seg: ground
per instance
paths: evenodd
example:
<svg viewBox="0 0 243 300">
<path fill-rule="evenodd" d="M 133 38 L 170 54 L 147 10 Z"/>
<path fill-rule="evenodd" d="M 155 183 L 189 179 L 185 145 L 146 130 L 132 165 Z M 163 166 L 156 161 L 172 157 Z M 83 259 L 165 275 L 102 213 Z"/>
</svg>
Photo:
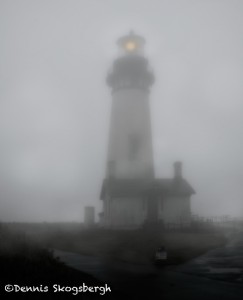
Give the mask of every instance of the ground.
<svg viewBox="0 0 243 300">
<path fill-rule="evenodd" d="M 193 232 L 192 230 L 182 232 L 174 231 L 167 232 L 159 230 L 151 230 L 145 229 L 130 231 L 125 231 L 97 229 L 81 229 L 77 227 L 74 229 L 54 228 L 50 227 L 32 232 L 32 236 L 36 238 L 48 248 L 58 249 L 82 254 L 108 258 L 111 260 L 115 260 L 141 264 L 151 264 L 155 250 L 161 245 L 165 246 L 168 253 L 169 263 L 174 264 L 181 263 L 198 256 L 210 250 L 221 246 L 225 244 L 227 240 L 223 231 L 207 230 Z"/>
<path fill-rule="evenodd" d="M 44 248 L 29 238 L 22 232 L 18 232 L 0 224 L 0 265 L 1 269 L 0 280 L 0 298 L 7 299 L 73 299 L 74 296 L 70 293 L 54 293 L 53 284 L 59 284 L 62 286 L 80 286 L 84 283 L 88 286 L 103 286 L 103 283 L 92 276 L 68 267 L 54 257 L 52 251 Z M 17 292 L 7 293 L 5 290 L 5 285 L 9 285 L 7 284 L 28 287 L 43 287 L 48 286 L 48 292 L 27 292 L 29 293 Z M 79 294 L 79 299 L 97 299 L 100 297 L 99 293 L 89 293 L 84 294 Z M 107 294 L 104 298 L 110 297 Z"/>
<path fill-rule="evenodd" d="M 207 299 L 215 299 L 210 297 L 216 293 L 223 299 L 228 299 L 224 297 L 226 291 L 234 294 L 236 300 L 242 295 L 238 287 L 227 287 L 225 292 L 221 283 L 212 283 L 197 276 L 192 276 L 180 271 L 180 264 L 209 251 L 211 249 L 221 249 L 228 242 L 225 234 L 218 230 L 188 230 L 183 232 L 173 231 L 167 232 L 154 229 L 147 229 L 132 231 L 112 231 L 95 228 L 88 230 L 83 228 L 78 224 L 18 224 L 14 223 L 6 225 L 4 230 L 0 229 L 1 295 L 4 284 L 13 283 L 28 285 L 32 285 L 60 283 L 66 285 L 79 285 L 84 282 L 91 285 L 98 285 L 106 283 L 112 287 L 112 293 L 106 296 L 112 299 L 126 298 L 132 296 L 134 300 L 153 295 L 153 299 L 157 299 L 157 295 L 167 295 L 166 299 L 177 299 L 183 294 L 187 299 L 194 299 L 195 293 L 197 294 L 197 299 L 205 299 L 202 293 L 198 297 L 198 291 L 203 288 Z M 160 270 L 151 264 L 153 254 L 156 248 L 161 245 L 165 246 L 168 252 L 170 265 Z M 74 296 L 68 294 L 49 295 L 37 294 L 33 295 L 21 294 L 26 299 L 49 299 L 61 298 L 67 299 Z M 54 251 L 69 267 L 65 266 L 53 256 L 51 251 L 46 249 L 59 249 L 64 251 Z M 80 294 L 79 299 L 96 299 L 102 296 L 91 294 Z M 189 266 L 185 273 L 190 273 L 193 268 Z M 6 299 L 14 294 L 4 294 Z M 82 272 L 74 271 L 74 267 Z M 88 275 L 83 272 L 94 275 L 94 277 Z"/>
<path fill-rule="evenodd" d="M 227 245 L 211 250 L 204 254 L 183 264 L 158 267 L 154 265 L 136 264 L 115 261 L 111 262 L 101 258 L 89 256 L 58 250 L 55 252 L 67 265 L 86 272 L 107 283 L 118 290 L 122 294 L 125 299 L 157 299 L 174 300 L 178 299 L 195 300 L 213 300 L 217 299 L 224 300 L 241 300 L 243 296 L 243 235 L 241 231 L 228 234 Z"/>
</svg>

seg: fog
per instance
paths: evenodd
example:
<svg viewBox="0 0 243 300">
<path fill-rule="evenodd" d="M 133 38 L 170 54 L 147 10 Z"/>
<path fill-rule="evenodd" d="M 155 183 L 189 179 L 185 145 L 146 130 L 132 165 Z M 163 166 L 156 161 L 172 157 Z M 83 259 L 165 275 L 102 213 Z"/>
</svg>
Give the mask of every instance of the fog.
<svg viewBox="0 0 243 300">
<path fill-rule="evenodd" d="M 243 2 L 218 0 L 170 0 L 165 1 L 147 0 L 102 0 L 72 0 L 68 1 L 58 0 L 39 1 L 27 0 L 0 0 L 0 217 L 0 221 L 83 221 L 83 206 L 93 205 L 101 212 L 100 190 L 105 173 L 111 105 L 111 92 L 106 83 L 106 76 L 117 53 L 116 40 L 132 29 L 146 39 L 145 52 L 154 71 L 156 81 L 151 91 L 150 100 L 155 168 L 157 177 L 171 177 L 173 161 L 183 160 L 183 174 L 197 192 L 192 198 L 192 209 L 195 214 L 210 216 L 225 214 L 242 217 L 243 213 L 243 100 L 243 17 Z"/>
</svg>

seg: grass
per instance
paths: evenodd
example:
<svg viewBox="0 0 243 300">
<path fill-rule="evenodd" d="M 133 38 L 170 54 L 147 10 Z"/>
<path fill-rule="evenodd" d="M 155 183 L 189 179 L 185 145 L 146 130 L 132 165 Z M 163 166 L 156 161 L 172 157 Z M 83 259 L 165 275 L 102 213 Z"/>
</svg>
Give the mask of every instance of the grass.
<svg viewBox="0 0 243 300">
<path fill-rule="evenodd" d="M 89 286 L 103 286 L 103 284 L 91 276 L 73 269 L 66 266 L 54 257 L 52 252 L 46 249 L 26 236 L 23 232 L 12 230 L 8 227 L 0 224 L 0 298 L 3 299 L 23 299 L 73 299 L 74 296 L 70 293 L 53 293 L 52 284 L 59 284 L 67 286 L 80 286 L 84 283 Z M 3 287 L 7 284 L 16 284 L 22 286 L 48 286 L 50 292 L 44 294 L 42 293 L 6 293 Z M 78 294 L 79 299 L 97 299 L 101 297 L 98 293 L 89 293 L 83 294 Z M 108 298 L 111 296 L 107 294 L 101 298 Z"/>
<path fill-rule="evenodd" d="M 63 231 L 54 231 L 49 234 L 43 234 L 40 238 L 48 247 L 88 255 L 104 257 L 108 259 L 140 264 L 151 264 L 154 252 L 159 246 L 164 245 L 168 252 L 169 263 L 176 264 L 184 262 L 200 255 L 211 249 L 223 246 L 226 242 L 226 238 L 222 232 L 188 232 L 167 232 L 143 230 L 125 231 L 97 229 L 87 230 L 79 229 L 81 230 L 67 232 Z"/>
</svg>

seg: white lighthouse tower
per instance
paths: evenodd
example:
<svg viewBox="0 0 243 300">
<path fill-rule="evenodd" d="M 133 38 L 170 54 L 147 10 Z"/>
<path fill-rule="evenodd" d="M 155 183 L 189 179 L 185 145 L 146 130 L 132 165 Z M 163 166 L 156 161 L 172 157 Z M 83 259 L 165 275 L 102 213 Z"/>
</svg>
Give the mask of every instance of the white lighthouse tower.
<svg viewBox="0 0 243 300">
<path fill-rule="evenodd" d="M 149 102 L 149 90 L 154 80 L 153 75 L 149 68 L 147 59 L 143 56 L 145 40 L 131 31 L 130 34 L 119 39 L 118 44 L 120 52 L 120 57 L 115 60 L 112 69 L 106 80 L 112 91 L 112 105 L 107 167 L 107 177 L 112 176 L 118 179 L 139 178 L 150 178 L 154 177 L 153 157 L 151 128 Z"/>
<path fill-rule="evenodd" d="M 120 55 L 114 62 L 111 70 L 107 78 L 107 83 L 111 89 L 112 99 L 112 104 L 106 173 L 106 177 L 103 183 L 100 197 L 103 202 L 103 211 L 100 215 L 102 225 L 108 228 L 137 228 L 146 223 L 177 222 L 183 220 L 188 223 L 190 219 L 190 196 L 195 192 L 183 178 L 181 164 L 176 163 L 176 170 L 180 169 L 180 177 L 175 170 L 175 177 L 171 179 L 155 179 L 154 169 L 150 112 L 149 95 L 150 89 L 154 81 L 154 76 L 144 55 L 145 40 L 139 35 L 131 33 L 119 39 L 118 44 Z"/>
</svg>

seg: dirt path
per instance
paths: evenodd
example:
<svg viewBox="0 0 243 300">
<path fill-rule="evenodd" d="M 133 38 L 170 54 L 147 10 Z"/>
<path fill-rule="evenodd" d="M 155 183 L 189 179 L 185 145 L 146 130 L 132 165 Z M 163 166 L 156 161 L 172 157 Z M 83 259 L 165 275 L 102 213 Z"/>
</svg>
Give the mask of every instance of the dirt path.
<svg viewBox="0 0 243 300">
<path fill-rule="evenodd" d="M 181 299 L 190 299 L 197 300 L 204 299 L 211 300 L 209 299 L 231 300 L 243 298 L 243 234 L 239 234 L 235 239 L 230 242 L 227 246 L 210 251 L 206 254 L 187 263 L 179 266 L 168 267 L 159 269 L 152 265 L 148 266 L 139 265 L 124 263 L 112 263 L 103 259 L 56 250 L 55 254 L 68 265 L 77 269 L 93 275 L 97 278 L 117 289 L 127 297 L 129 296 L 133 299 L 144 299 L 149 297 L 151 299 Z"/>
</svg>

